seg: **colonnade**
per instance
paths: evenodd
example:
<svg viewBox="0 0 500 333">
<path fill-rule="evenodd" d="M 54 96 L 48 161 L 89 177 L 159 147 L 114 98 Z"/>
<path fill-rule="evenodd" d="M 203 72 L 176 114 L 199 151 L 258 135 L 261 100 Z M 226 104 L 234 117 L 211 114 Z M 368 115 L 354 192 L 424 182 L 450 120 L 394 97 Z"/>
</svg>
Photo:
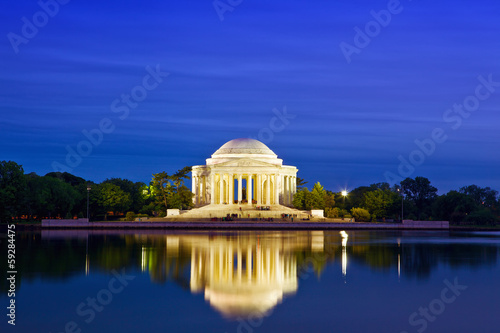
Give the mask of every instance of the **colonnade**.
<svg viewBox="0 0 500 333">
<path fill-rule="evenodd" d="M 211 174 L 193 174 L 192 179 L 192 190 L 194 194 L 193 201 L 196 206 L 208 204 L 243 204 L 243 188 L 245 188 L 246 194 L 246 204 L 250 205 L 254 204 L 258 206 L 265 205 L 275 205 L 279 204 L 288 205 L 292 205 L 293 196 L 296 191 L 296 176 L 276 173 L 254 173 L 250 172 L 242 173 L 227 172 L 212 170 Z"/>
</svg>

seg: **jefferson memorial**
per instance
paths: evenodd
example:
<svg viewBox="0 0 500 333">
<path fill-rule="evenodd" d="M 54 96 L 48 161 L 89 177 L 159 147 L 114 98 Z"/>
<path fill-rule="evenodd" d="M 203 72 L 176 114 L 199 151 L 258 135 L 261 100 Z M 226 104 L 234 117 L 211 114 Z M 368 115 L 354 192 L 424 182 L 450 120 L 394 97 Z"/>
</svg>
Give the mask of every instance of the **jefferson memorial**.
<svg viewBox="0 0 500 333">
<path fill-rule="evenodd" d="M 194 195 L 193 200 L 195 207 L 199 207 L 207 205 L 235 205 L 262 206 L 280 205 L 291 206 L 293 197 L 296 191 L 296 177 L 298 169 L 294 166 L 283 165 L 283 160 L 278 158 L 275 153 L 260 141 L 248 138 L 238 138 L 225 143 L 206 160 L 206 165 L 192 166 L 192 191 Z"/>
</svg>

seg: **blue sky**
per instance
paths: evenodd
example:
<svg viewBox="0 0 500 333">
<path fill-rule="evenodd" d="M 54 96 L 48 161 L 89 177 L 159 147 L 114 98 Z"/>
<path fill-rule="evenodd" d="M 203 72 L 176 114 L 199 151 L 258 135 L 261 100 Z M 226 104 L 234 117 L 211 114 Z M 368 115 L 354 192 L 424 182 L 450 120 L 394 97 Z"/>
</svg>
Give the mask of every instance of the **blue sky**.
<svg viewBox="0 0 500 333">
<path fill-rule="evenodd" d="M 234 138 L 247 137 L 262 139 L 285 163 L 299 167 L 298 175 L 311 183 L 318 181 L 333 191 L 409 176 L 425 176 L 442 192 L 472 184 L 500 189 L 499 123 L 500 79 L 500 3 L 492 0 L 478 1 L 270 1 L 253 0 L 189 1 L 43 1 L 46 13 L 37 1 L 20 0 L 9 4 L 0 14 L 1 39 L 0 160 L 12 160 L 23 165 L 25 172 L 44 174 L 58 168 L 97 182 L 114 176 L 148 183 L 152 173 L 163 171 L 172 172 L 185 166 L 202 164 L 221 145 Z M 358 48 L 346 57 L 340 45 Z M 288 115 L 284 122 L 272 119 L 285 111 Z M 67 163 L 68 149 L 78 155 Z M 94 133 L 93 142 L 84 135 L 84 131 Z M 150 73 L 156 71 L 162 73 L 156 81 Z M 402 157 L 411 166 L 400 167 Z M 128 106 L 121 99 L 132 96 Z M 414 140 L 426 143 L 420 149 Z M 97 134 L 101 125 L 107 133 Z M 465 103 L 468 109 L 454 109 Z M 365 36 L 356 37 L 360 29 Z"/>
</svg>

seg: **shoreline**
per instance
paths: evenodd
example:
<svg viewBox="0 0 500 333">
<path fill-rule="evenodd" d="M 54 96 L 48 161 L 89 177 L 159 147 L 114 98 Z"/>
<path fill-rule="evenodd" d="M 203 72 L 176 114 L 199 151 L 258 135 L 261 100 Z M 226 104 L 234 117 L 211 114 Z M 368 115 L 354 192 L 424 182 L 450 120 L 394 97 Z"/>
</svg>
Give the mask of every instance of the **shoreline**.
<svg viewBox="0 0 500 333">
<path fill-rule="evenodd" d="M 161 229 L 172 230 L 233 230 L 339 230 L 343 229 L 360 230 L 411 230 L 462 231 L 496 231 L 500 232 L 500 227 L 484 226 L 464 226 L 450 225 L 449 229 L 443 229 L 413 228 L 411 229 L 398 227 L 398 224 L 390 224 L 392 227 L 387 226 L 382 228 L 377 228 L 377 225 L 365 228 L 359 224 L 354 227 L 345 226 L 347 225 L 338 222 L 336 226 L 323 227 L 304 224 L 299 227 L 290 227 L 274 222 L 272 227 L 259 228 L 261 224 L 251 227 L 240 228 L 233 225 L 221 225 L 208 227 L 204 227 L 192 225 L 185 227 L 176 222 L 177 226 L 154 226 L 152 222 L 150 225 L 143 227 L 121 227 L 117 226 L 101 227 L 60 227 L 42 228 L 42 223 L 15 223 L 17 228 L 20 230 L 70 230 L 78 229 L 83 230 L 146 230 L 150 229 L 155 230 Z M 7 226 L 6 222 L 0 225 L 0 230 Z M 197 222 L 186 222 L 191 224 Z M 110 223 L 117 223 L 115 222 L 107 222 Z M 330 224 L 333 222 L 326 222 Z M 316 224 L 314 221 L 312 224 Z"/>
<path fill-rule="evenodd" d="M 43 229 L 187 229 L 233 229 L 237 230 L 248 229 L 260 230 L 264 229 L 273 230 L 279 229 L 310 230 L 330 230 L 355 229 L 376 230 L 380 229 L 387 230 L 451 230 L 448 221 L 405 221 L 402 223 L 384 223 L 362 222 L 328 222 L 319 220 L 299 221 L 293 221 L 277 219 L 273 221 L 257 221 L 250 219 L 239 219 L 235 221 L 212 221 L 209 219 L 202 220 L 202 219 L 179 221 L 162 221 L 108 222 L 104 221 L 88 222 L 86 220 L 44 220 L 40 227 Z"/>
<path fill-rule="evenodd" d="M 339 230 L 343 229 L 372 230 L 434 230 L 443 231 L 447 230 L 452 231 L 500 231 L 500 226 L 469 226 L 449 225 L 449 228 L 405 227 L 400 223 L 360 222 L 337 222 L 307 221 L 296 222 L 282 221 L 266 222 L 268 221 L 259 222 L 246 220 L 232 221 L 207 221 L 191 220 L 193 221 L 175 222 L 170 221 L 160 222 L 127 222 L 121 221 L 117 222 L 101 221 L 90 222 L 88 225 L 68 225 L 59 223 L 48 227 L 39 222 L 31 222 L 23 223 L 13 222 L 17 228 L 27 230 L 31 229 L 50 230 L 80 229 L 95 230 L 136 230 L 159 229 L 184 230 L 294 230 Z M 0 223 L 0 229 L 7 226 L 7 223 Z"/>
</svg>

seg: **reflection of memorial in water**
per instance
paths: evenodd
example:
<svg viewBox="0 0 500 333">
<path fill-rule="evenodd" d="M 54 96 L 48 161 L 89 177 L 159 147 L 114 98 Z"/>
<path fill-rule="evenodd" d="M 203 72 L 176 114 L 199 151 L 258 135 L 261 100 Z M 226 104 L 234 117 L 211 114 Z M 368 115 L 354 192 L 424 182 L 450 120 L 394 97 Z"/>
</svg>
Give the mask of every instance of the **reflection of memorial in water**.
<svg viewBox="0 0 500 333">
<path fill-rule="evenodd" d="M 323 251 L 324 238 L 322 231 L 314 231 L 306 233 L 266 233 L 265 237 L 261 237 L 257 234 L 244 233 L 228 236 L 218 235 L 182 236 L 181 241 L 181 246 L 191 246 L 190 288 L 192 292 L 204 292 L 205 298 L 209 303 L 226 317 L 235 317 L 253 314 L 254 315 L 265 314 L 282 301 L 283 296 L 295 293 L 298 287 L 297 274 L 297 251 Z"/>
</svg>

